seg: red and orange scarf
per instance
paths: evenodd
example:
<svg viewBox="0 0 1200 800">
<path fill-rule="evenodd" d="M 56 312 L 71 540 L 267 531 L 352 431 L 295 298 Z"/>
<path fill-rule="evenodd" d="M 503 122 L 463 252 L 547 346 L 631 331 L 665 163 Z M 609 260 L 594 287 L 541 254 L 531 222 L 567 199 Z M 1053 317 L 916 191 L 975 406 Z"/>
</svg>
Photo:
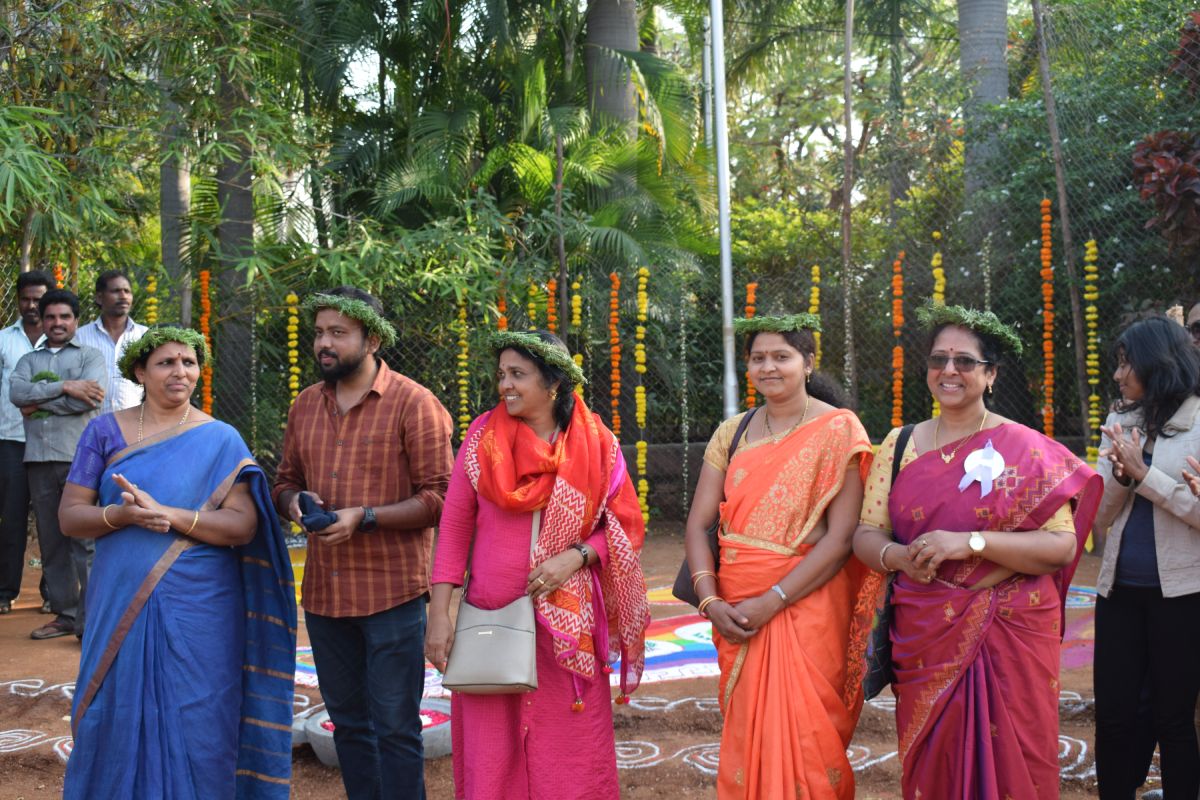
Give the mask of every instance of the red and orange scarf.
<svg viewBox="0 0 1200 800">
<path fill-rule="evenodd" d="M 577 396 L 571 423 L 552 445 L 539 438 L 530 427 L 509 414 L 502 404 L 489 413 L 485 423 L 465 442 L 467 471 L 478 494 L 508 510 L 518 512 L 542 511 L 542 523 L 530 567 L 559 554 L 603 527 L 608 551 L 607 565 L 601 570 L 578 570 L 557 591 L 536 603 L 538 616 L 554 637 L 556 658 L 563 667 L 587 679 L 597 675 L 599 665 L 621 660 L 621 688 L 626 694 L 636 688 L 644 668 L 644 638 L 650 615 L 639 555 L 646 534 L 636 494 L 616 438 Z M 596 587 L 600 590 L 606 618 L 598 628 L 593 600 Z M 609 631 L 607 653 L 598 653 L 594 631 Z"/>
</svg>

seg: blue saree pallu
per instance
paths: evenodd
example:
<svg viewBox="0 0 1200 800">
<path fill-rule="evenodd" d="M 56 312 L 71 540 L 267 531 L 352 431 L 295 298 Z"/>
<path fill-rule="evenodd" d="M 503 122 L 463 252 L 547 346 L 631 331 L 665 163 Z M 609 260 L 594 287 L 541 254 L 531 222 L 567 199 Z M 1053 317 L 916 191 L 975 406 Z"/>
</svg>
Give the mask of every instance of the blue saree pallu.
<svg viewBox="0 0 1200 800">
<path fill-rule="evenodd" d="M 98 538 L 87 598 L 87 623 L 73 709 L 73 749 L 67 766 L 64 798 L 96 799 L 288 798 L 290 778 L 296 607 L 290 562 L 265 478 L 236 430 L 222 422 L 206 422 L 156 435 L 113 454 L 105 466 L 98 493 L 101 505 L 122 502 L 112 475 L 119 472 L 165 505 L 205 511 L 219 507 L 236 482 L 247 482 L 258 511 L 258 528 L 253 542 L 240 547 L 217 547 L 178 535 L 129 526 Z"/>
</svg>

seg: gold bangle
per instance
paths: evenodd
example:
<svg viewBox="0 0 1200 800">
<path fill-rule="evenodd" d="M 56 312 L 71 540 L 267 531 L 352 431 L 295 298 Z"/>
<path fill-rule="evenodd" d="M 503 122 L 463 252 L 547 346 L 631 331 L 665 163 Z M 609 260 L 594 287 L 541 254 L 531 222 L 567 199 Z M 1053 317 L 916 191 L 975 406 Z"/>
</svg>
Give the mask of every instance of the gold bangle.
<svg viewBox="0 0 1200 800">
<path fill-rule="evenodd" d="M 119 526 L 115 526 L 107 520 L 107 512 L 110 507 L 116 504 L 109 504 L 104 506 L 102 510 L 102 520 L 110 530 L 117 530 Z"/>
<path fill-rule="evenodd" d="M 720 596 L 713 594 L 701 600 L 697 608 L 699 613 L 703 616 L 705 616 L 705 609 L 714 602 L 724 600 Z"/>
<path fill-rule="evenodd" d="M 691 576 L 692 578 L 693 588 L 695 588 L 699 580 L 709 575 L 715 579 L 717 576 L 715 572 L 711 570 L 699 570 Z"/>
<path fill-rule="evenodd" d="M 879 559 L 881 567 L 881 571 L 888 574 L 896 572 L 896 570 L 887 567 L 884 559 L 888 548 L 894 545 L 898 545 L 898 543 L 894 541 L 889 541 L 883 545 L 879 553 Z"/>
<path fill-rule="evenodd" d="M 189 528 L 184 534 L 186 536 L 190 535 L 198 523 L 200 511 L 197 509 L 194 514 L 193 522 Z"/>
</svg>

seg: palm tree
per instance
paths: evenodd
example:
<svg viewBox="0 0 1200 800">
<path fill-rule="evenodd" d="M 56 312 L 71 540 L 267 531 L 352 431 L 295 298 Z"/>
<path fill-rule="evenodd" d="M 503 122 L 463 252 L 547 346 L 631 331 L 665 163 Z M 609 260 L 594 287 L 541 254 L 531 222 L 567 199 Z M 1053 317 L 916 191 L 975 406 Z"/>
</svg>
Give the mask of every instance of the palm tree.
<svg viewBox="0 0 1200 800">
<path fill-rule="evenodd" d="M 1006 55 L 1007 45 L 1007 0 L 957 0 L 960 53 L 960 71 L 970 88 L 965 110 L 967 136 L 965 157 L 966 189 L 969 194 L 982 186 L 986 176 L 985 169 L 995 150 L 995 145 L 989 137 L 981 137 L 978 132 L 979 119 L 985 106 L 1003 102 L 1007 98 L 1009 86 Z"/>
</svg>

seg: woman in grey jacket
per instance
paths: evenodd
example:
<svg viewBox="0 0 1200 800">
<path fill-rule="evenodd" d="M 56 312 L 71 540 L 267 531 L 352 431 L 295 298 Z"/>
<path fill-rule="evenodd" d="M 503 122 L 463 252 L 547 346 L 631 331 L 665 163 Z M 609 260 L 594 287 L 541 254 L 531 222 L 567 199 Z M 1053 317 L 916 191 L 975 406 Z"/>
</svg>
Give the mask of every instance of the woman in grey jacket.
<svg viewBox="0 0 1200 800">
<path fill-rule="evenodd" d="M 1188 456 L 1200 456 L 1200 355 L 1184 328 L 1162 317 L 1135 322 L 1116 340 L 1117 368 L 1114 375 L 1122 395 L 1102 430 L 1099 471 L 1106 481 L 1095 529 L 1107 533 L 1098 585 L 1094 678 L 1097 725 L 1097 768 L 1100 798 L 1132 798 L 1145 777 L 1147 753 L 1138 746 L 1138 709 L 1143 687 L 1148 689 L 1154 737 L 1159 742 L 1164 798 L 1194 800 L 1200 792 L 1200 751 L 1193 717 L 1200 688 L 1200 502 L 1183 478 Z"/>
</svg>

